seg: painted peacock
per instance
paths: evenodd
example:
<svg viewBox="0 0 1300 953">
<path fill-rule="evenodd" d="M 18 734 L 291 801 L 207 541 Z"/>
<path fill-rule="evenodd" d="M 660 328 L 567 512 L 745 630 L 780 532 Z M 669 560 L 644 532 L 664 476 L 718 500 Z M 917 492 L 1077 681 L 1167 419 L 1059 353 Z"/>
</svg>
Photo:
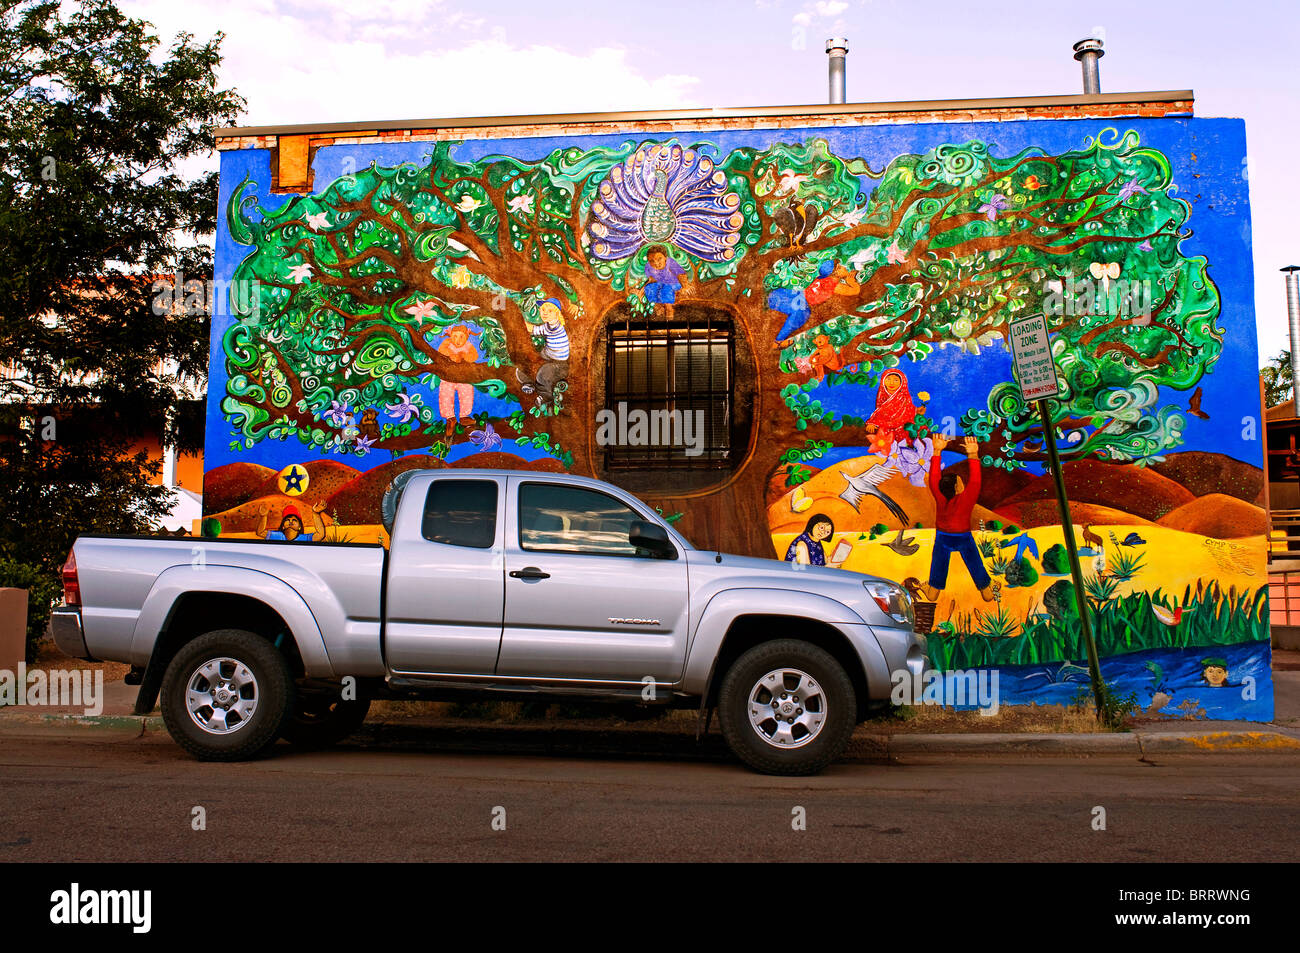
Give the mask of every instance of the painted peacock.
<svg viewBox="0 0 1300 953">
<path fill-rule="evenodd" d="M 647 143 L 611 171 L 600 184 L 587 226 L 592 256 L 608 261 L 629 257 L 647 245 L 670 244 L 702 260 L 718 262 L 733 259 L 743 217 L 739 211 L 740 197 L 727 188 L 727 177 L 708 156 L 677 144 Z"/>
</svg>

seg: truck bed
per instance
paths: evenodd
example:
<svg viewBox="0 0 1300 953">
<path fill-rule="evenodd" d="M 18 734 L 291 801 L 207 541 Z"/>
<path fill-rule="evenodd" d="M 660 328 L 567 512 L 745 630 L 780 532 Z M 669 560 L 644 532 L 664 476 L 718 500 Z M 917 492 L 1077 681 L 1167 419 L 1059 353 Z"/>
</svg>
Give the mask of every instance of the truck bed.
<svg viewBox="0 0 1300 953">
<path fill-rule="evenodd" d="M 80 581 L 87 648 L 96 657 L 127 660 L 136 665 L 146 665 L 163 619 L 148 619 L 140 626 L 142 611 L 150 602 L 171 604 L 169 600 L 155 599 L 166 587 L 189 593 L 205 591 L 205 579 L 210 581 L 213 591 L 230 591 L 219 581 L 224 569 L 250 570 L 291 587 L 303 599 L 322 631 L 329 629 L 343 650 L 338 662 L 356 672 L 356 663 L 367 669 L 380 662 L 381 597 L 387 549 L 378 544 L 152 537 L 148 536 L 82 536 L 74 547 Z M 347 658 L 354 647 L 359 658 Z"/>
</svg>

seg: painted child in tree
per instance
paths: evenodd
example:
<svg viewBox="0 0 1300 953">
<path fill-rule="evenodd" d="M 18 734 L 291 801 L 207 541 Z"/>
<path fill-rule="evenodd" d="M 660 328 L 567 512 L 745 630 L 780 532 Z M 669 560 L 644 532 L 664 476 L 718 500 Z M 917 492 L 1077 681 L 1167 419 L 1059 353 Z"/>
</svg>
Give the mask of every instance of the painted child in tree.
<svg viewBox="0 0 1300 953">
<path fill-rule="evenodd" d="M 555 412 L 557 392 L 566 389 L 570 357 L 570 340 L 565 323 L 564 308 L 557 298 L 547 298 L 539 307 L 540 327 L 534 329 L 534 333 L 540 333 L 544 341 L 541 356 L 545 362 L 539 369 L 535 378 L 529 378 L 520 368 L 516 368 L 516 376 L 525 394 L 537 393 L 536 402 L 538 407 L 549 412 Z"/>
<path fill-rule="evenodd" d="M 831 299 L 833 295 L 852 296 L 859 292 L 860 286 L 855 274 L 836 260 L 825 260 L 820 265 L 817 277 L 805 288 L 779 288 L 771 290 L 767 297 L 767 307 L 787 317 L 774 339 L 778 342 L 786 340 L 799 331 L 808 321 L 811 315 L 811 309 Z"/>
<path fill-rule="evenodd" d="M 668 256 L 665 250 L 660 246 L 652 246 L 647 253 L 647 262 L 643 270 L 648 283 L 641 289 L 646 301 L 657 307 L 661 305 L 667 317 L 672 317 L 678 291 L 683 287 L 682 277 L 686 274 L 686 270 L 680 263 Z"/>
<path fill-rule="evenodd" d="M 471 424 L 474 399 L 474 388 L 472 384 L 451 382 L 444 379 L 439 383 L 439 413 L 446 421 L 449 434 L 457 424 L 456 402 L 459 398 L 459 414 L 462 423 Z M 479 357 L 479 351 L 470 338 L 469 329 L 462 324 L 449 329 L 444 339 L 437 348 L 438 352 L 453 363 L 475 363 Z"/>
<path fill-rule="evenodd" d="M 941 454 L 951 441 L 937 433 L 933 438 L 933 451 L 928 484 L 936 504 L 936 534 L 929 580 L 922 588 L 928 601 L 937 601 L 938 595 L 946 586 L 951 556 L 955 553 L 960 555 L 984 601 L 994 601 L 996 593 L 971 530 L 972 513 L 980 492 L 981 475 L 977 440 L 968 436 L 962 439 L 961 446 L 969 461 L 969 484 L 965 483 L 957 474 L 942 474 Z"/>
</svg>

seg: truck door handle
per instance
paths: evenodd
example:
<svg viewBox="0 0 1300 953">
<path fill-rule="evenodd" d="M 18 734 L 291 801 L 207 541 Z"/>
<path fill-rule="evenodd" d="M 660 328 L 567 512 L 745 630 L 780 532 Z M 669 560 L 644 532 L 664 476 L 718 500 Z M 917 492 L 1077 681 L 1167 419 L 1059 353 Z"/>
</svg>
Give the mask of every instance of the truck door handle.
<svg viewBox="0 0 1300 953">
<path fill-rule="evenodd" d="M 550 578 L 550 574 L 543 571 L 535 567 L 526 567 L 525 569 L 512 571 L 508 574 L 513 578 L 530 579 L 543 579 Z"/>
</svg>

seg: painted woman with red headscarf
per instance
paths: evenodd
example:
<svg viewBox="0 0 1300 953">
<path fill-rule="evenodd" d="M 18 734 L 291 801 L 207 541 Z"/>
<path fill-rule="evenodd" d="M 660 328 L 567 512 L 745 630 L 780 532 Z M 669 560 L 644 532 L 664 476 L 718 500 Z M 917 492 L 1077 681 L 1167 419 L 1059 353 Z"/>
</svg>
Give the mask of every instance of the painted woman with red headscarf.
<svg viewBox="0 0 1300 953">
<path fill-rule="evenodd" d="M 905 375 L 897 369 L 890 369 L 883 374 L 877 390 L 875 409 L 864 425 L 865 432 L 871 436 L 870 445 L 872 450 L 888 455 L 894 443 L 909 438 L 905 427 L 913 422 L 920 409 L 912 400 Z"/>
</svg>

